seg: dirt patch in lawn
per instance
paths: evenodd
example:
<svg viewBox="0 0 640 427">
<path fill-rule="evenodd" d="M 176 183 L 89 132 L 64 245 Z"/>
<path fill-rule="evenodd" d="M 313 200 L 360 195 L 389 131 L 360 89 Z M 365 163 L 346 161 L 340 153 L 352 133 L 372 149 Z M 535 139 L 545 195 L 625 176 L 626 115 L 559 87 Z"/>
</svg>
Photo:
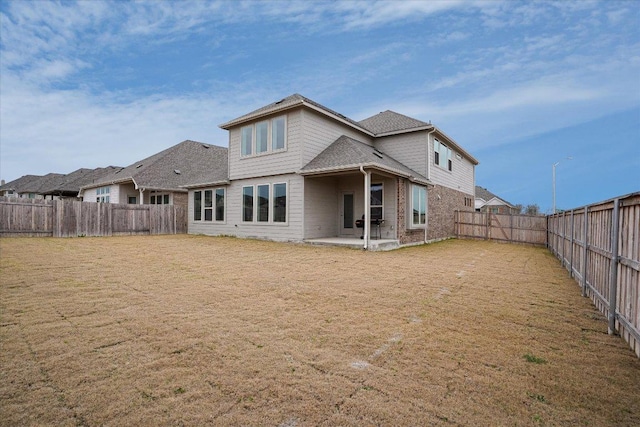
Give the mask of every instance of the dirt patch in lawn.
<svg viewBox="0 0 640 427">
<path fill-rule="evenodd" d="M 622 339 L 607 335 L 605 320 L 546 249 L 472 241 L 452 241 L 389 252 L 370 253 L 356 250 L 195 236 L 155 236 L 59 239 L 0 239 L 0 425 L 201 425 L 206 424 L 296 426 L 319 425 L 640 425 L 640 362 Z"/>
</svg>

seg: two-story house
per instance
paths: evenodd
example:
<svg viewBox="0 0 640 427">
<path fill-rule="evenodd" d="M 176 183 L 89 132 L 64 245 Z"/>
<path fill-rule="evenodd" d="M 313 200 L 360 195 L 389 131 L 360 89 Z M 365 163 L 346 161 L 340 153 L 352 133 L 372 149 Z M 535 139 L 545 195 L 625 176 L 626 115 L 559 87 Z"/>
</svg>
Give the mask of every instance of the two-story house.
<svg viewBox="0 0 640 427">
<path fill-rule="evenodd" d="M 369 249 L 388 248 L 446 238 L 454 234 L 454 210 L 473 209 L 475 159 L 435 126 L 391 111 L 386 111 L 359 122 L 355 121 L 298 94 L 288 97 L 225 123 L 219 126 L 229 132 L 228 177 L 211 182 L 186 186 L 189 190 L 189 232 L 194 234 L 229 235 L 285 241 L 320 241 L 327 238 L 356 242 Z"/>
</svg>

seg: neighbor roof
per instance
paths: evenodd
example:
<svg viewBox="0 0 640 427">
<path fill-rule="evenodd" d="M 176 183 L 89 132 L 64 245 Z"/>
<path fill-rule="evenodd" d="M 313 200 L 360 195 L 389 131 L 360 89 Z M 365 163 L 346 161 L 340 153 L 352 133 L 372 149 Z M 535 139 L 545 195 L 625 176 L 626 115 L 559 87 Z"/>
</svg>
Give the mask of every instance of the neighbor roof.
<svg viewBox="0 0 640 427">
<path fill-rule="evenodd" d="M 185 186 L 199 183 L 214 182 L 224 182 L 228 180 L 228 167 L 227 148 L 189 140 L 186 140 L 178 144 L 149 157 L 134 163 L 124 168 L 121 168 L 89 185 L 85 185 L 82 189 L 131 181 L 139 188 L 149 190 L 186 191 Z"/>
<path fill-rule="evenodd" d="M 398 175 L 407 177 L 412 180 L 426 184 L 430 183 L 428 179 L 391 157 L 370 145 L 364 143 L 343 135 L 339 138 L 301 169 L 301 174 L 308 175 L 336 172 L 359 169 L 360 167 L 375 168 Z"/>
<path fill-rule="evenodd" d="M 489 191 L 485 188 L 479 186 L 475 186 L 475 198 L 478 199 L 478 198 L 484 200 L 485 203 L 495 198 L 500 200 L 510 207 L 513 207 L 513 204 L 510 203 L 504 199 L 496 195 Z"/>
<path fill-rule="evenodd" d="M 41 194 L 76 195 L 82 186 L 88 185 L 121 168 L 114 166 L 107 166 L 109 167 L 92 169 L 82 168 L 75 171 L 69 174 L 64 175 L 50 183 L 47 187 Z"/>
<path fill-rule="evenodd" d="M 21 177 L 0 186 L 0 191 L 8 191 L 12 190 L 18 193 L 22 193 L 31 192 L 29 189 L 38 188 L 43 177 L 39 175 L 25 175 Z"/>
</svg>

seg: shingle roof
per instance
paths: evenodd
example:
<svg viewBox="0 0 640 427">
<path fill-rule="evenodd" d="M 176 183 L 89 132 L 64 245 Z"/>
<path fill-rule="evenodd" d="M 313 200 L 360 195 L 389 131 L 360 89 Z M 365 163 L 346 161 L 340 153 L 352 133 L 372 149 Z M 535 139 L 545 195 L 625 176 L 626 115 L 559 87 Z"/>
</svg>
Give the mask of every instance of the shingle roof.
<svg viewBox="0 0 640 427">
<path fill-rule="evenodd" d="M 228 167 L 227 148 L 193 141 L 187 140 L 165 150 L 109 174 L 84 188 L 88 188 L 116 182 L 134 181 L 139 188 L 176 191 L 185 191 L 185 186 L 202 183 L 225 182 L 228 178 Z"/>
<path fill-rule="evenodd" d="M 228 129 L 236 125 L 271 114 L 290 109 L 298 106 L 305 105 L 312 106 L 320 110 L 324 113 L 345 121 L 366 133 L 368 129 L 364 128 L 361 124 L 308 98 L 296 93 L 246 114 L 223 124 L 219 126 L 223 129 Z"/>
<path fill-rule="evenodd" d="M 28 193 L 43 194 L 50 188 L 56 185 L 64 176 L 63 174 L 55 173 L 50 173 L 43 176 L 35 177 L 27 180 L 21 183 L 19 187 L 14 189 L 19 193 Z M 5 184 L 6 187 L 9 184 Z"/>
<path fill-rule="evenodd" d="M 301 169 L 302 175 L 316 173 L 358 169 L 361 166 L 372 167 L 384 170 L 414 179 L 421 182 L 428 183 L 428 179 L 391 157 L 381 152 L 374 147 L 343 135 L 339 138 Z"/>
<path fill-rule="evenodd" d="M 93 183 L 107 175 L 113 173 L 121 167 L 110 166 L 109 167 L 92 169 L 82 168 L 61 177 L 49 183 L 49 184 L 42 194 L 51 194 L 70 195 L 73 193 L 78 193 L 81 187 Z"/>
<path fill-rule="evenodd" d="M 430 124 L 410 117 L 388 110 L 385 111 L 363 120 L 358 123 L 376 135 L 405 130 L 432 126 Z"/>
<path fill-rule="evenodd" d="M 39 183 L 43 177 L 38 175 L 25 175 L 21 177 L 0 186 L 0 191 L 7 191 L 12 190 L 19 193 L 29 192 L 28 189 L 39 187 Z"/>
<path fill-rule="evenodd" d="M 487 190 L 487 189 L 479 186 L 475 186 L 475 197 L 478 198 L 482 199 L 486 202 L 490 201 L 491 199 L 496 198 L 502 201 L 511 206 L 513 206 L 513 204 Z"/>
</svg>

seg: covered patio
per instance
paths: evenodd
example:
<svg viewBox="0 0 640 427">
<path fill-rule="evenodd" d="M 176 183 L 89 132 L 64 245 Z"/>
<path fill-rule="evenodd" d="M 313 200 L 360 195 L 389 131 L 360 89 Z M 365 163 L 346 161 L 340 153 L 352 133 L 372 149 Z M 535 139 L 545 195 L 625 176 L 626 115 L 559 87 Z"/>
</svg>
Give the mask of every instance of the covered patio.
<svg viewBox="0 0 640 427">
<path fill-rule="evenodd" d="M 365 243 L 364 239 L 349 237 L 328 237 L 324 238 L 317 238 L 304 240 L 304 243 L 315 245 L 334 246 L 340 246 L 355 249 L 365 249 Z M 383 251 L 396 249 L 400 247 L 399 240 L 386 238 L 384 239 L 371 239 L 368 241 L 368 245 L 366 249 L 373 251 Z"/>
</svg>

